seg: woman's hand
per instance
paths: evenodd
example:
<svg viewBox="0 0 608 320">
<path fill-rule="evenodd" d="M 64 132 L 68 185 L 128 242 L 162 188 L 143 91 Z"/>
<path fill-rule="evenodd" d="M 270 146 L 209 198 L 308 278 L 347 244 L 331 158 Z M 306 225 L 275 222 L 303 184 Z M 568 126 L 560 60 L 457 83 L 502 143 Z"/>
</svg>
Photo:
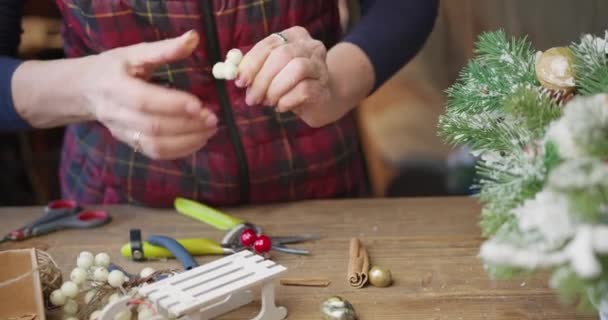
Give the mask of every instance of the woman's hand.
<svg viewBox="0 0 608 320">
<path fill-rule="evenodd" d="M 177 38 L 151 43 L 144 43 L 105 52 L 91 59 L 84 81 L 90 84 L 84 91 L 87 106 L 96 119 L 105 125 L 116 138 L 127 143 L 152 158 L 165 159 L 177 158 L 191 154 L 205 145 L 208 139 L 217 131 L 217 117 L 208 110 L 202 108 L 201 100 L 189 93 L 152 84 L 145 81 L 158 66 L 178 60 L 187 58 L 198 44 L 199 38 L 195 32 L 191 31 Z"/>
<path fill-rule="evenodd" d="M 85 121 L 98 120 L 109 129 L 113 136 L 153 159 L 173 159 L 189 155 L 203 147 L 209 138 L 216 133 L 218 119 L 214 114 L 203 107 L 201 101 L 190 93 L 153 84 L 146 81 L 157 67 L 189 56 L 198 44 L 200 38 L 196 32 L 191 31 L 177 38 L 114 49 L 100 54 L 80 58 L 49 61 L 29 61 L 22 64 L 13 75 L 13 99 L 17 112 L 27 121 L 35 127 L 45 128 Z"/>
<path fill-rule="evenodd" d="M 270 36 L 257 43 L 243 58 L 239 66 L 239 75 L 235 83 L 242 88 L 247 87 L 246 103 L 251 106 L 262 104 L 275 107 L 278 112 L 292 111 L 311 127 L 320 127 L 336 121 L 346 113 L 349 109 L 339 95 L 335 87 L 326 62 L 327 56 L 327 50 L 323 43 L 312 38 L 306 29 L 296 26 L 281 32 L 286 41 L 276 34 Z"/>
</svg>

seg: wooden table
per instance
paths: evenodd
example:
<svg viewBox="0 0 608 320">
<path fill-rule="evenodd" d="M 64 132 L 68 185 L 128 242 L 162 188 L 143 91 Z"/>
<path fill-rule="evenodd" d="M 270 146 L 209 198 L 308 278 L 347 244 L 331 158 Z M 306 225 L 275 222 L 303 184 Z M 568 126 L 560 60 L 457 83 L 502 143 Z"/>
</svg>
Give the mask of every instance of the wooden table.
<svg viewBox="0 0 608 320">
<path fill-rule="evenodd" d="M 594 319 L 598 317 L 577 315 L 573 309 L 561 306 L 556 297 L 547 287 L 547 280 L 543 277 L 510 281 L 489 281 L 477 256 L 481 240 L 477 222 L 480 209 L 475 200 L 464 198 L 431 198 L 427 199 L 396 199 L 340 201 L 316 201 L 224 210 L 230 213 L 262 225 L 269 235 L 282 235 L 321 231 L 325 239 L 300 245 L 311 250 L 314 255 L 305 257 L 274 253 L 273 259 L 289 268 L 287 277 L 326 277 L 333 282 L 328 288 L 285 287 L 277 284 L 278 303 L 288 308 L 290 319 L 319 319 L 319 303 L 330 295 L 341 295 L 353 303 L 361 320 L 376 319 L 461 319 L 465 320 L 484 319 Z M 148 265 L 156 268 L 179 267 L 174 261 L 145 264 L 134 263 L 120 256 L 118 250 L 128 239 L 128 229 L 141 227 L 143 235 L 160 234 L 177 237 L 209 237 L 220 239 L 221 233 L 172 211 L 123 206 L 107 208 L 115 218 L 109 226 L 92 230 L 68 230 L 24 242 L 0 245 L 0 249 L 31 247 L 47 248 L 66 274 L 74 267 L 77 254 L 83 250 L 108 252 L 114 261 L 133 273 Z M 388 288 L 367 287 L 362 289 L 352 289 L 345 282 L 349 241 L 350 237 L 359 237 L 367 247 L 373 264 L 391 268 L 395 281 L 394 285 Z M 0 212 L 2 232 L 17 227 L 40 214 L 40 208 L 2 208 Z M 257 302 L 224 317 L 223 319 L 250 319 L 258 312 Z M 202 263 L 212 261 L 212 256 L 197 259 Z"/>
</svg>

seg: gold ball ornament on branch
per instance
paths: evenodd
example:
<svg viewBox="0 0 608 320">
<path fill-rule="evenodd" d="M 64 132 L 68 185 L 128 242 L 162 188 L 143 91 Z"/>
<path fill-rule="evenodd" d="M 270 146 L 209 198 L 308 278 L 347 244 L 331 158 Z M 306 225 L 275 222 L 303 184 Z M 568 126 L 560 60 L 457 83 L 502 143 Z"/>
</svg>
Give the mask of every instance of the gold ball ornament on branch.
<svg viewBox="0 0 608 320">
<path fill-rule="evenodd" d="M 575 82 L 574 59 L 573 55 L 570 49 L 566 47 L 556 47 L 543 52 L 537 53 L 535 67 L 536 76 L 543 88 L 542 92 L 559 104 L 565 103 L 573 97 L 576 85 Z"/>
</svg>

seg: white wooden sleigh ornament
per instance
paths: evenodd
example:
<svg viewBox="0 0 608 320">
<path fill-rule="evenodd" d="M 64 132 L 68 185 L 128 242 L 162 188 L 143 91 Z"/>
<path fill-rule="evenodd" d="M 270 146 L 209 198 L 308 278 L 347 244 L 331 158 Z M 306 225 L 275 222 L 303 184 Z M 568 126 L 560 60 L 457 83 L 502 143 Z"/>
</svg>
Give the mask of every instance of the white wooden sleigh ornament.
<svg viewBox="0 0 608 320">
<path fill-rule="evenodd" d="M 259 313 L 253 320 L 282 320 L 287 316 L 287 310 L 283 307 L 279 307 L 275 305 L 274 279 L 287 270 L 284 266 L 275 263 L 249 251 L 242 251 L 145 286 L 139 289 L 139 294 L 151 301 L 159 314 L 150 320 L 168 319 L 199 320 L 212 319 L 252 302 L 253 296 L 251 289 L 257 286 L 261 286 L 261 309 Z M 113 320 L 115 315 L 130 308 L 129 303 L 133 298 L 125 297 L 114 302 L 102 310 L 99 320 Z"/>
</svg>

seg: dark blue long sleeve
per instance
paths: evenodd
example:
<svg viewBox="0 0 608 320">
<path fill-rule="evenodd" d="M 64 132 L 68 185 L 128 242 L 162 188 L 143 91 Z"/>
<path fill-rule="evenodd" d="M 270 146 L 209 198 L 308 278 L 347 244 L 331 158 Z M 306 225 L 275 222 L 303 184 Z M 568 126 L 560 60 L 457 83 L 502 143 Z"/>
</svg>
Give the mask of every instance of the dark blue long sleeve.
<svg viewBox="0 0 608 320">
<path fill-rule="evenodd" d="M 352 43 L 360 47 L 366 54 L 374 67 L 375 75 L 375 90 L 380 86 L 415 56 L 422 47 L 433 29 L 438 12 L 439 0 L 361 0 L 361 19 L 346 36 L 344 41 Z"/>
<path fill-rule="evenodd" d="M 15 110 L 13 102 L 11 82 L 14 72 L 21 62 L 18 60 L 5 57 L 0 57 L 0 131 L 15 131 L 30 128 L 30 125 L 19 116 Z"/>
<path fill-rule="evenodd" d="M 0 3 L 0 131 L 13 131 L 30 128 L 30 125 L 21 118 L 15 110 L 12 95 L 12 90 L 11 83 L 14 72 L 21 62 L 14 58 L 17 54 L 21 33 L 21 19 L 24 1 L 20 0 L 2 0 Z"/>
</svg>

